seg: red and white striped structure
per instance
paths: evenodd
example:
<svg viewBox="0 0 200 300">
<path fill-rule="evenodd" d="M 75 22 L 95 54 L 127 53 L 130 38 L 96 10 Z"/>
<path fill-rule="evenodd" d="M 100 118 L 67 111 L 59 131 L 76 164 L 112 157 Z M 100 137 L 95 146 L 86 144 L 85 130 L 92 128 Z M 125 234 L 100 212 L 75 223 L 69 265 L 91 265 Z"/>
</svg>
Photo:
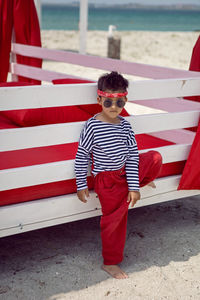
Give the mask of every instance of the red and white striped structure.
<svg viewBox="0 0 200 300">
<path fill-rule="evenodd" d="M 132 125 L 136 134 L 146 133 L 176 143 L 165 147 L 155 148 L 162 154 L 164 163 L 169 163 L 187 160 L 187 159 L 195 133 L 184 129 L 198 125 L 200 113 L 200 103 L 185 100 L 181 97 L 200 95 L 200 73 L 134 63 L 61 51 L 44 49 L 36 47 L 12 44 L 12 53 L 73 64 L 104 70 L 115 70 L 124 74 L 129 74 L 151 79 L 130 82 L 129 89 L 129 111 L 131 111 L 131 103 L 141 104 L 155 109 L 153 114 L 145 114 L 126 117 Z M 91 191 L 91 197 L 87 204 L 81 203 L 77 198 L 76 194 L 71 194 L 4 206 L 0 206 L 0 236 L 5 236 L 54 225 L 100 215 L 101 211 L 100 205 L 95 193 Z M 29 109 L 33 108 L 66 106 L 96 103 L 96 96 L 97 88 L 96 83 L 88 83 L 84 84 L 50 85 L 20 87 L 0 87 L 0 110 L 4 111 L 8 110 Z M 77 142 L 84 122 L 72 122 L 59 124 L 7 129 L 0 130 L 0 152 Z M 74 178 L 74 160 L 68 160 L 18 168 L 0 170 L 0 191 L 2 191 L 48 183 Z M 152 204 L 199 194 L 199 191 L 176 191 L 181 175 L 174 175 L 156 179 L 156 189 L 145 187 L 141 189 L 142 199 L 137 203 L 136 207 Z M 18 64 L 14 62 L 10 65 L 11 73 L 15 76 L 23 76 L 49 82 L 56 78 L 72 78 L 71 74 L 64 74 Z"/>
</svg>

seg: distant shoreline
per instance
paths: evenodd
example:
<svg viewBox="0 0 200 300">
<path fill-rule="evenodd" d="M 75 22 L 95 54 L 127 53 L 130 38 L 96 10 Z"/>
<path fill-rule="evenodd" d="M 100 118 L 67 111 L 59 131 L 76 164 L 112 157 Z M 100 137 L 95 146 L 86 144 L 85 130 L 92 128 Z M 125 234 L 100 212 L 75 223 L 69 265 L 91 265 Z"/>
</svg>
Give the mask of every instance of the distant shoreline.
<svg viewBox="0 0 200 300">
<path fill-rule="evenodd" d="M 88 4 L 89 9 L 90 8 L 97 9 L 110 9 L 117 10 L 121 9 L 126 10 L 149 10 L 153 11 L 158 10 L 162 10 L 175 11 L 173 10 L 180 11 L 200 11 L 200 5 L 181 4 L 171 5 L 152 5 L 132 4 L 123 4 L 125 5 L 118 4 L 114 5 Z M 58 7 L 58 6 L 62 7 L 79 8 L 79 3 L 75 2 L 73 3 L 59 3 L 53 4 L 55 3 L 50 3 L 42 4 L 42 7 L 47 7 L 51 6 L 54 7 Z"/>
<path fill-rule="evenodd" d="M 116 31 L 120 33 L 137 32 L 150 32 L 155 33 L 153 32 L 164 33 L 196 33 L 200 33 L 200 29 L 192 30 L 138 30 L 136 29 L 128 30 L 124 29 L 126 30 L 118 30 Z M 79 33 L 79 29 L 49 29 L 41 28 L 42 31 L 51 31 L 56 32 L 54 31 L 63 32 L 75 32 Z M 87 32 L 103 32 L 105 33 L 109 31 L 105 29 L 105 30 L 92 29 L 88 29 Z"/>
</svg>

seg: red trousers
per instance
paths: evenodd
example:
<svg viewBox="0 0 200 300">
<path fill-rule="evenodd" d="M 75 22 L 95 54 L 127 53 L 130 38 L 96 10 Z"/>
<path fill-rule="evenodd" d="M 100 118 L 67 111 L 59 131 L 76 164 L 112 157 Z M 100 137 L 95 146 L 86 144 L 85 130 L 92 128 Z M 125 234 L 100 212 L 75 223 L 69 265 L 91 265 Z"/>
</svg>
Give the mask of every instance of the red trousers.
<svg viewBox="0 0 200 300">
<path fill-rule="evenodd" d="M 98 194 L 102 209 L 102 215 L 100 224 L 102 244 L 102 253 L 105 265 L 114 265 L 120 263 L 123 259 L 123 255 L 126 238 L 128 208 L 129 204 L 127 201 L 128 191 L 128 186 L 126 178 L 125 166 L 122 169 L 114 171 L 108 171 L 99 173 L 95 178 L 95 192 Z M 159 152 L 154 151 L 150 151 L 139 155 L 139 179 L 141 187 L 154 180 L 159 174 L 162 163 L 162 158 Z"/>
</svg>

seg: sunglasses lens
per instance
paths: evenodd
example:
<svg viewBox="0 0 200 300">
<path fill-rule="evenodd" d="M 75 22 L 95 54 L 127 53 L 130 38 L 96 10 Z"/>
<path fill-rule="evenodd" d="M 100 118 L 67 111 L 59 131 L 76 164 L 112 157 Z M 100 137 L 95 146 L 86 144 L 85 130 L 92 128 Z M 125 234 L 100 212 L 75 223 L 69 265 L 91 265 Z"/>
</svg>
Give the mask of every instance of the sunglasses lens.
<svg viewBox="0 0 200 300">
<path fill-rule="evenodd" d="M 108 108 L 112 106 L 112 100 L 108 99 L 106 99 L 103 103 L 104 107 Z"/>
<path fill-rule="evenodd" d="M 125 105 L 125 101 L 122 99 L 118 99 L 117 101 L 117 105 L 119 108 L 123 108 Z"/>
<path fill-rule="evenodd" d="M 119 99 L 115 102 L 114 100 L 115 105 L 117 105 L 117 107 L 122 108 L 125 106 L 125 102 L 124 100 L 120 98 L 121 99 Z M 106 99 L 103 103 L 104 107 L 108 108 L 112 106 L 113 105 L 113 101 L 110 99 Z"/>
</svg>

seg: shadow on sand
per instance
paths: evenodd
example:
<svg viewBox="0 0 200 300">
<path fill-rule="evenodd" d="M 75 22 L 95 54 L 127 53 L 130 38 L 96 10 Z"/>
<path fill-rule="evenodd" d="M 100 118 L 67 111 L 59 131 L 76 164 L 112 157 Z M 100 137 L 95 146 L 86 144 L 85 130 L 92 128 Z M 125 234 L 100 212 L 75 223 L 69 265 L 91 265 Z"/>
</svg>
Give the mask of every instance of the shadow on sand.
<svg viewBox="0 0 200 300">
<path fill-rule="evenodd" d="M 59 294 L 86 288 L 90 286 L 103 281 L 108 278 L 107 274 L 100 270 L 101 260 L 101 244 L 99 230 L 99 217 L 25 233 L 0 239 L 0 299 L 55 299 L 51 296 Z M 160 267 L 168 265 L 172 261 L 186 261 L 200 253 L 199 233 L 200 225 L 200 197 L 198 196 L 135 209 L 129 211 L 128 230 L 123 269 L 129 273 L 137 272 L 148 269 L 152 266 L 156 266 Z M 40 295 L 38 298 L 34 295 Z"/>
</svg>

